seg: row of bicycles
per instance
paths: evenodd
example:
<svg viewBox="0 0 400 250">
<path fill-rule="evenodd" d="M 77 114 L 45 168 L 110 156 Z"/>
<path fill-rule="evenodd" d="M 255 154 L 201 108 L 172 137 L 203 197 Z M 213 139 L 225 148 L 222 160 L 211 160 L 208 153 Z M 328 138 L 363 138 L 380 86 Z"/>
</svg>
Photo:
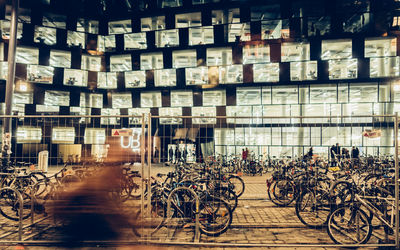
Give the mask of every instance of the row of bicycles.
<svg viewBox="0 0 400 250">
<path fill-rule="evenodd" d="M 328 235 L 337 244 L 364 244 L 370 240 L 374 232 L 383 237 L 376 237 L 382 240 L 394 235 L 395 221 L 395 201 L 394 160 L 390 157 L 365 157 L 358 160 L 357 164 L 347 164 L 341 161 L 346 159 L 339 159 L 333 166 L 328 162 L 316 159 L 279 160 L 280 166 L 266 182 L 269 199 L 278 206 L 285 207 L 294 203 L 296 215 L 303 224 L 311 228 L 326 228 Z"/>
</svg>

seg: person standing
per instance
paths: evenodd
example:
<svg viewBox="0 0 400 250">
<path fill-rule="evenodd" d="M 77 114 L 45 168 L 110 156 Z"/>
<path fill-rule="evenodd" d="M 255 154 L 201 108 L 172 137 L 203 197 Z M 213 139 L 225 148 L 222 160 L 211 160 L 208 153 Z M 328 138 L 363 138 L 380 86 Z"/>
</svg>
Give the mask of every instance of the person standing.
<svg viewBox="0 0 400 250">
<path fill-rule="evenodd" d="M 354 159 L 359 159 L 359 149 L 357 147 L 353 146 L 352 149 L 351 154 L 351 158 Z"/>
<path fill-rule="evenodd" d="M 173 147 L 170 147 L 169 152 L 168 150 L 169 158 L 169 162 L 172 163 L 173 163 L 174 152 Z"/>
<path fill-rule="evenodd" d="M 156 147 L 155 146 L 154 153 L 154 161 L 152 162 L 157 163 L 158 163 L 159 157 L 159 149 Z"/>
<path fill-rule="evenodd" d="M 179 147 L 178 145 L 175 151 L 175 164 L 179 163 L 181 159 L 181 153 L 179 149 Z"/>
</svg>

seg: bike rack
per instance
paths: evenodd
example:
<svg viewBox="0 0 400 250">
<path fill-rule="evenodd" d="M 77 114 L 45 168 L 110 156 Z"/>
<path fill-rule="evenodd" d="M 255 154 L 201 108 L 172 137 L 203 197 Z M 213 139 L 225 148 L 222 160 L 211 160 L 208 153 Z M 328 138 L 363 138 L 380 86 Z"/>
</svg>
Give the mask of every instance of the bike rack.
<svg viewBox="0 0 400 250">
<path fill-rule="evenodd" d="M 5 187 L 0 189 L 0 192 L 7 190 L 8 190 L 12 191 L 16 193 L 19 201 L 19 218 L 18 239 L 20 242 L 22 239 L 22 233 L 23 227 L 22 223 L 23 217 L 23 198 L 20 192 L 16 189 L 9 187 Z"/>
<path fill-rule="evenodd" d="M 193 194 L 196 200 L 196 208 L 195 215 L 196 213 L 195 220 L 195 231 L 194 242 L 198 243 L 200 239 L 199 220 L 199 202 L 200 204 L 199 198 L 197 194 L 194 190 L 187 187 L 179 187 L 173 190 L 172 190 L 168 197 L 167 204 L 167 219 L 166 223 L 172 218 L 171 203 L 172 196 L 177 192 L 182 190 L 186 190 Z M 172 231 L 170 229 L 168 232 L 168 237 L 169 239 L 172 237 L 170 232 Z"/>
</svg>

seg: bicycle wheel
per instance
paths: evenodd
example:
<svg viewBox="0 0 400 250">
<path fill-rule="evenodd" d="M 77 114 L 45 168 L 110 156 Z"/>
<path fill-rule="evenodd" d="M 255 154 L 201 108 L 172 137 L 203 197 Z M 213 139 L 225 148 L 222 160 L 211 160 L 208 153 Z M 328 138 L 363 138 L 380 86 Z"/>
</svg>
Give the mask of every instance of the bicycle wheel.
<svg viewBox="0 0 400 250">
<path fill-rule="evenodd" d="M 372 227 L 367 215 L 364 211 L 356 207 L 352 206 L 342 206 L 333 211 L 329 217 L 328 222 L 327 230 L 330 237 L 335 243 L 340 244 L 362 244 L 366 243 L 370 239 L 372 232 Z"/>
<path fill-rule="evenodd" d="M 5 217 L 11 220 L 15 221 L 19 221 L 20 211 L 20 204 L 18 196 L 16 192 L 12 190 L 8 189 L 0 192 L 0 213 Z M 22 194 L 21 194 L 23 199 L 22 206 L 22 219 L 24 220 L 28 218 L 31 214 L 31 198 L 28 194 L 24 193 Z"/>
<path fill-rule="evenodd" d="M 228 180 L 227 180 L 230 185 L 229 186 L 231 189 L 231 184 L 234 192 L 236 193 L 237 197 L 239 197 L 243 194 L 245 190 L 245 186 L 244 182 L 240 177 L 232 175 L 232 176 L 229 177 Z"/>
<path fill-rule="evenodd" d="M 353 200 L 353 196 L 354 196 L 352 189 L 352 185 L 350 182 L 346 181 L 338 181 L 340 182 L 336 182 L 332 187 L 331 186 L 330 193 L 332 204 L 336 205 L 337 207 L 342 206 L 349 202 Z"/>
<path fill-rule="evenodd" d="M 214 194 L 218 197 L 225 199 L 228 203 L 233 213 L 238 204 L 238 198 L 234 191 L 230 190 L 229 188 L 223 187 L 218 187 L 220 188 L 216 188 L 213 193 Z"/>
<path fill-rule="evenodd" d="M 227 202 L 217 197 L 210 196 L 201 200 L 199 213 L 200 231 L 205 234 L 209 236 L 218 236 L 227 231 L 230 226 L 232 222 L 232 212 Z"/>
<path fill-rule="evenodd" d="M 296 188 L 293 182 L 290 180 L 284 179 L 286 180 L 279 180 L 274 183 L 272 187 L 272 194 L 274 198 L 274 199 L 270 200 L 274 203 L 279 206 L 284 206 L 284 207 L 289 205 L 295 200 L 296 196 Z"/>
<path fill-rule="evenodd" d="M 141 184 L 142 178 L 139 176 L 134 176 L 130 179 L 133 180 L 129 183 L 133 186 L 131 186 L 130 196 L 132 196 L 134 198 L 139 198 L 141 196 L 142 192 L 142 182 Z M 145 185 L 145 192 L 147 189 L 147 185 Z"/>
<path fill-rule="evenodd" d="M 296 205 L 295 207 L 297 216 L 302 223 L 309 227 L 316 228 L 320 228 L 326 225 L 330 212 L 330 202 L 329 193 L 325 191 L 321 190 L 317 190 L 315 191 L 311 189 L 308 189 L 302 193 L 296 201 Z"/>
<path fill-rule="evenodd" d="M 134 225 L 132 229 L 135 235 L 139 237 L 146 236 L 150 236 L 157 232 L 161 228 L 166 217 L 166 208 L 162 202 L 156 200 L 151 202 L 150 216 L 146 216 L 147 205 L 144 206 L 144 210 L 143 217 L 141 209 L 135 214 L 134 219 Z"/>
</svg>

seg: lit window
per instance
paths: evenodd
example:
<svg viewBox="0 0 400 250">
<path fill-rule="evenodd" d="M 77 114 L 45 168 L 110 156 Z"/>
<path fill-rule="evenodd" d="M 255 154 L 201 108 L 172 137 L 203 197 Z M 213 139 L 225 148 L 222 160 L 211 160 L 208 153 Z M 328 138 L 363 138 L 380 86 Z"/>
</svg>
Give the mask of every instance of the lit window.
<svg viewBox="0 0 400 250">
<path fill-rule="evenodd" d="M 118 117 L 120 114 L 120 110 L 118 109 L 102 108 L 101 111 L 101 116 L 110 116 L 108 117 L 102 117 L 100 122 L 102 126 L 103 125 L 115 125 L 119 124 L 120 120 L 120 117 Z"/>
<path fill-rule="evenodd" d="M 141 97 L 141 106 L 142 108 L 146 108 L 161 107 L 161 92 L 141 92 L 140 99 Z"/>
<path fill-rule="evenodd" d="M 84 140 L 84 144 L 105 144 L 106 138 L 106 136 L 105 129 L 97 128 L 85 128 Z"/>
<path fill-rule="evenodd" d="M 343 59 L 341 60 L 329 60 L 329 79 L 352 79 L 357 78 L 357 70 L 358 66 L 357 63 L 357 59 Z"/>
<path fill-rule="evenodd" d="M 132 27 L 131 20 L 122 20 L 120 21 L 110 21 L 108 24 L 108 30 L 110 35 L 113 34 L 120 34 L 131 33 L 132 31 Z"/>
<path fill-rule="evenodd" d="M 243 64 L 263 63 L 270 62 L 270 48 L 268 44 L 253 44 L 249 45 L 245 45 L 243 48 Z"/>
<path fill-rule="evenodd" d="M 283 43 L 281 47 L 282 54 L 281 56 L 281 60 L 282 62 L 303 61 L 308 61 L 310 58 L 310 44 L 308 43 Z"/>
<path fill-rule="evenodd" d="M 39 64 L 39 49 L 37 48 L 23 47 L 17 46 L 16 53 L 16 61 L 17 63 L 26 64 Z"/>
<path fill-rule="evenodd" d="M 155 70 L 154 72 L 155 86 L 158 87 L 172 86 L 176 86 L 176 70 L 174 69 L 161 69 L 159 70 Z"/>
<path fill-rule="evenodd" d="M 28 65 L 27 70 L 27 77 L 28 81 L 32 82 L 41 83 L 52 84 L 53 82 L 54 69 L 53 67 L 37 65 Z"/>
<path fill-rule="evenodd" d="M 140 66 L 141 70 L 160 69 L 164 68 L 163 67 L 163 56 L 162 52 L 158 53 L 144 53 L 140 55 Z"/>
<path fill-rule="evenodd" d="M 142 88 L 146 87 L 146 72 L 144 71 L 127 71 L 129 72 L 125 72 L 125 84 L 126 88 Z"/>
<path fill-rule="evenodd" d="M 71 69 L 64 69 L 64 85 L 75 86 L 87 86 L 88 82 L 88 73 L 87 71 Z"/>
<path fill-rule="evenodd" d="M 0 27 L 2 38 L 8 40 L 10 36 L 10 30 L 11 22 L 7 20 L 0 20 Z M 17 26 L 17 39 L 21 39 L 22 38 L 23 30 L 23 25 L 22 23 L 18 23 Z"/>
<path fill-rule="evenodd" d="M 109 89 L 116 89 L 117 87 L 117 74 L 114 72 L 98 72 L 97 86 L 98 88 Z"/>
<path fill-rule="evenodd" d="M 196 67 L 197 65 L 197 59 L 196 50 L 184 50 L 180 51 L 174 51 L 172 52 L 173 62 L 173 67 L 176 68 Z"/>
<path fill-rule="evenodd" d="M 198 67 L 194 68 L 186 68 L 185 71 L 186 81 L 186 85 L 201 85 L 208 84 L 209 77 L 208 76 L 208 67 Z"/>
<path fill-rule="evenodd" d="M 96 108 L 102 108 L 103 106 L 103 94 L 85 93 L 81 92 L 80 99 L 80 105 L 81 107 Z"/>
<path fill-rule="evenodd" d="M 116 109 L 117 108 L 132 108 L 132 97 L 131 93 L 112 93 L 111 97 L 112 99 L 112 108 Z"/>
<path fill-rule="evenodd" d="M 40 128 L 32 127 L 28 127 L 22 126 L 24 127 L 18 127 L 16 131 L 16 139 L 17 143 L 40 143 L 42 139 L 42 129 Z"/>
<path fill-rule="evenodd" d="M 50 53 L 50 66 L 55 67 L 71 68 L 71 52 L 55 50 L 51 50 Z"/>
<path fill-rule="evenodd" d="M 213 26 L 202 26 L 204 27 L 190 28 L 189 29 L 189 44 L 190 46 L 195 45 L 209 44 L 213 44 L 214 42 L 214 37 Z"/>
<path fill-rule="evenodd" d="M 207 51 L 207 65 L 210 66 L 231 65 L 232 63 L 232 49 L 230 48 L 208 48 Z"/>
<path fill-rule="evenodd" d="M 177 116 L 182 116 L 182 108 L 176 107 L 174 108 L 159 108 L 159 116 L 172 116 L 169 118 L 160 118 L 160 124 L 182 124 L 182 118 L 177 118 Z"/>
<path fill-rule="evenodd" d="M 34 42 L 48 45 L 52 45 L 56 44 L 57 40 L 56 33 L 56 29 L 52 28 L 43 27 L 39 26 L 35 26 L 34 41 Z"/>
<path fill-rule="evenodd" d="M 254 64 L 253 67 L 253 81 L 256 82 L 278 82 L 279 80 L 279 63 L 269 63 L 265 64 Z"/>
<path fill-rule="evenodd" d="M 99 35 L 98 38 L 98 51 L 103 52 L 108 52 L 112 51 L 116 49 L 116 44 L 115 35 L 103 36 Z"/>
<path fill-rule="evenodd" d="M 332 85 L 323 85 L 317 84 L 319 85 L 311 85 L 310 88 L 310 102 L 313 103 L 337 103 L 337 88 L 336 84 Z"/>
<path fill-rule="evenodd" d="M 212 91 L 203 91 L 203 106 L 225 106 L 226 104 L 226 91 L 224 90 L 214 90 Z"/>
<path fill-rule="evenodd" d="M 58 28 L 62 29 L 66 29 L 66 24 L 67 18 L 66 16 L 49 13 L 44 13 L 42 23 L 43 26 Z"/>
<path fill-rule="evenodd" d="M 128 34 L 124 34 L 124 50 L 142 49 L 146 49 L 147 48 L 146 33 L 142 32 L 143 33 L 136 33 Z"/>
<path fill-rule="evenodd" d="M 146 31 L 159 30 L 165 29 L 165 16 L 153 16 L 155 17 L 151 17 L 141 18 L 141 30 L 142 32 Z"/>
<path fill-rule="evenodd" d="M 101 69 L 101 58 L 100 56 L 82 55 L 81 62 L 81 69 L 85 70 L 94 71 L 100 71 Z"/>
<path fill-rule="evenodd" d="M 47 90 L 45 91 L 44 104 L 46 105 L 53 106 L 51 105 L 58 106 L 70 106 L 70 93 L 66 91 L 55 91 Z"/>
<path fill-rule="evenodd" d="M 220 10 L 212 10 L 212 25 L 226 24 L 231 23 L 239 23 L 240 21 L 240 9 L 238 8 L 234 8 L 236 9 Z"/>
<path fill-rule="evenodd" d="M 156 39 L 155 37 L 156 43 L 156 47 L 168 47 L 179 46 L 179 33 L 178 29 L 170 29 L 172 30 L 168 30 L 156 31 L 155 33 Z"/>
<path fill-rule="evenodd" d="M 115 56 L 110 56 L 110 70 L 113 71 L 121 72 L 122 71 L 128 71 L 132 70 L 132 68 L 131 55 L 113 55 Z"/>
<path fill-rule="evenodd" d="M 13 104 L 33 104 L 33 92 L 24 93 L 22 92 L 14 92 L 13 99 Z"/>
<path fill-rule="evenodd" d="M 75 138 L 75 128 L 73 127 L 54 127 L 52 130 L 52 143 L 55 144 L 74 144 Z"/>
<path fill-rule="evenodd" d="M 237 88 L 236 91 L 236 103 L 238 106 L 247 105 L 260 105 L 261 103 L 261 88 Z"/>
<path fill-rule="evenodd" d="M 201 26 L 201 12 L 196 12 L 194 13 L 178 14 L 175 16 L 175 20 L 176 24 L 175 27 L 178 28 L 183 28 L 197 26 Z"/>
<path fill-rule="evenodd" d="M 142 115 L 145 114 L 145 120 L 146 124 L 148 120 L 148 115 L 150 112 L 150 108 L 134 108 L 132 109 L 128 109 L 128 113 L 130 117 L 129 118 L 129 124 L 141 124 L 142 122 Z"/>
<path fill-rule="evenodd" d="M 193 106 L 193 92 L 191 91 L 171 91 L 171 107 L 189 107 Z"/>
<path fill-rule="evenodd" d="M 219 83 L 222 84 L 238 83 L 242 83 L 243 81 L 243 66 L 241 65 L 232 65 L 228 66 L 220 66 L 219 69 Z"/>
<path fill-rule="evenodd" d="M 274 20 L 262 21 L 261 24 L 261 35 L 262 39 L 271 39 L 288 38 L 289 36 L 289 23 L 287 19 L 283 19 L 285 20 Z"/>
<path fill-rule="evenodd" d="M 203 118 L 192 118 L 193 124 L 216 124 L 216 118 L 209 118 L 211 117 L 215 117 L 216 115 L 216 107 L 192 107 L 192 116 L 196 116 L 201 117 Z"/>
<path fill-rule="evenodd" d="M 337 59 L 342 59 L 351 58 L 352 56 L 352 40 L 350 39 L 344 39 L 340 40 L 326 40 L 322 41 L 322 51 L 321 58 L 322 60 Z"/>
<path fill-rule="evenodd" d="M 382 77 L 394 77 L 399 76 L 400 62 L 400 57 L 381 57 L 379 58 L 370 58 L 370 76 L 371 78 Z"/>
<path fill-rule="evenodd" d="M 317 61 L 311 61 L 307 62 L 291 62 L 290 65 L 290 75 L 291 81 L 315 80 L 317 79 Z"/>
<path fill-rule="evenodd" d="M 378 38 L 366 38 L 365 41 L 365 57 L 379 57 L 396 56 L 397 48 L 397 40 L 396 38 L 386 37 L 382 37 Z"/>
<path fill-rule="evenodd" d="M 356 103 L 365 102 L 369 102 L 373 103 L 378 102 L 378 87 L 377 83 L 360 83 L 362 84 L 357 83 L 353 83 L 351 84 L 350 85 L 350 102 Z"/>
<path fill-rule="evenodd" d="M 80 32 L 90 33 L 94 34 L 98 34 L 99 32 L 99 22 L 94 20 L 86 20 L 88 19 L 79 18 L 77 21 L 77 31 Z"/>
<path fill-rule="evenodd" d="M 234 23 L 228 25 L 228 34 L 229 32 L 228 38 L 228 42 L 229 42 L 250 41 L 251 39 L 250 27 L 250 23 Z"/>
<path fill-rule="evenodd" d="M 76 46 L 80 48 L 85 48 L 85 33 L 78 32 L 72 31 L 68 31 L 67 38 L 67 45 L 73 47 L 71 46 Z"/>
<path fill-rule="evenodd" d="M 272 104 L 298 104 L 298 88 L 297 86 L 293 87 L 289 87 L 273 86 L 272 89 Z"/>
</svg>

